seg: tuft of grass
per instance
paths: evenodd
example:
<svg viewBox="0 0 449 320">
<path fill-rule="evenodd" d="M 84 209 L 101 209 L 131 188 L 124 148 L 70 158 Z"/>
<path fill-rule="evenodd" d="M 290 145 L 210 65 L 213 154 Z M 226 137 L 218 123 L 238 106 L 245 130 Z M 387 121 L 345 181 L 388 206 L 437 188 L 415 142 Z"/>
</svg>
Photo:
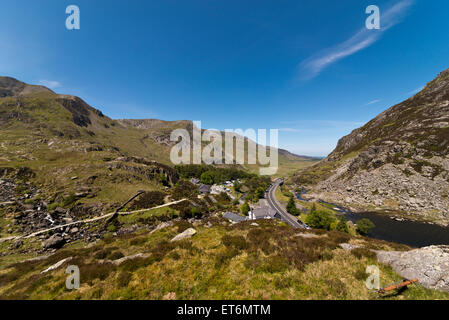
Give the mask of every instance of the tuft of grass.
<svg viewBox="0 0 449 320">
<path fill-rule="evenodd" d="M 373 256 L 364 251 L 352 253 L 339 248 L 339 243 L 356 242 L 367 248 L 374 247 L 384 250 L 393 250 L 396 245 L 368 238 L 354 237 L 334 231 L 310 230 L 319 237 L 309 238 L 298 236 L 299 231 L 282 225 L 275 221 L 260 221 L 258 228 L 246 223 L 229 226 L 220 225 L 223 220 L 210 218 L 215 224 L 211 227 L 196 226 L 197 234 L 189 239 L 173 243 L 169 241 L 178 231 L 178 225 L 156 231 L 150 235 L 147 230 L 108 238 L 89 248 L 83 248 L 81 243 L 59 251 L 48 259 L 11 264 L 0 270 L 0 278 L 3 282 L 0 286 L 0 298 L 41 299 L 160 299 L 169 292 L 175 292 L 179 299 L 371 299 L 379 299 L 365 287 L 365 270 L 368 265 L 379 265 L 382 286 L 396 282 L 401 278 L 389 267 L 378 263 Z M 81 289 L 74 291 L 65 290 L 65 268 L 60 268 L 45 275 L 39 274 L 42 270 L 68 256 L 74 257 L 70 264 L 79 265 L 81 274 Z M 416 286 L 397 295 L 385 297 L 384 299 L 449 299 L 449 294 Z M 130 259 L 118 266 L 97 261 L 117 256 L 128 256 L 143 252 L 150 257 Z M 135 245 L 128 245 L 134 240 Z"/>
</svg>

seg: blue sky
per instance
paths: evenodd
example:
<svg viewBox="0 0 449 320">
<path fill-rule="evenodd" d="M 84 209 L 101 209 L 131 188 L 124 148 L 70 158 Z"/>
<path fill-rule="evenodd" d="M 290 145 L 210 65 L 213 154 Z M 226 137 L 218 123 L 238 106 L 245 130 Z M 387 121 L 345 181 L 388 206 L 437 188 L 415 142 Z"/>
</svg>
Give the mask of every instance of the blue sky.
<svg viewBox="0 0 449 320">
<path fill-rule="evenodd" d="M 21 0 L 3 1 L 0 13 L 0 73 L 30 83 L 47 85 L 57 92 L 77 95 L 112 118 L 148 118 L 201 120 L 204 128 L 229 129 L 280 128 L 279 145 L 299 154 L 323 156 L 332 151 L 339 139 L 389 107 L 406 99 L 449 66 L 449 0 L 426 1 L 422 0 L 383 1 L 377 0 L 301 1 L 187 0 L 183 1 L 91 0 Z M 65 8 L 73 3 L 81 9 L 81 30 L 70 31 L 65 28 Z M 381 9 L 381 30 L 365 30 L 366 6 L 375 4 Z"/>
</svg>

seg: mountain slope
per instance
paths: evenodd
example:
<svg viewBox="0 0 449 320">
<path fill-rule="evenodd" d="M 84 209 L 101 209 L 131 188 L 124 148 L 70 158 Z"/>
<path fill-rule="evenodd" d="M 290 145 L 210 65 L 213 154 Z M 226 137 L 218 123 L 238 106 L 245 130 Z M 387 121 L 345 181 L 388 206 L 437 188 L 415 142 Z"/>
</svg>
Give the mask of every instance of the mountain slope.
<svg viewBox="0 0 449 320">
<path fill-rule="evenodd" d="M 166 121 L 155 119 L 130 120 L 130 119 L 113 120 L 104 115 L 101 111 L 91 107 L 80 98 L 67 95 L 58 95 L 45 87 L 28 85 L 12 78 L 0 77 L 0 97 L 2 97 L 0 111 L 0 119 L 1 129 L 13 134 L 23 129 L 28 132 L 34 130 L 33 136 L 44 136 L 48 138 L 62 138 L 62 140 L 80 140 L 80 144 L 100 145 L 121 155 L 145 157 L 165 164 L 170 165 L 170 149 L 175 143 L 170 141 L 170 134 L 173 130 L 181 128 L 191 132 L 194 124 L 189 120 L 175 121 Z M 284 150 L 280 150 L 280 161 L 303 161 L 314 160 L 309 158 L 293 155 Z"/>
<path fill-rule="evenodd" d="M 160 188 L 157 182 L 150 181 L 148 177 L 156 177 L 163 172 L 168 178 L 172 176 L 172 164 L 170 160 L 170 150 L 175 143 L 170 140 L 170 133 L 175 129 L 183 128 L 192 131 L 193 125 L 191 121 L 135 120 L 113 120 L 77 97 L 57 94 L 44 87 L 28 85 L 12 78 L 0 77 L 0 168 L 14 168 L 27 167 L 35 173 L 34 183 L 42 187 L 48 197 L 56 193 L 61 193 L 61 197 L 67 197 L 72 193 L 82 193 L 82 189 L 91 188 L 98 201 L 122 201 L 140 189 Z M 282 150 L 279 159 L 281 169 L 285 163 L 285 172 L 293 172 L 299 168 L 311 164 L 314 160 L 294 156 Z M 260 166 L 239 168 L 255 172 Z"/>
<path fill-rule="evenodd" d="M 357 129 L 340 140 L 335 150 L 326 158 L 314 166 L 300 172 L 293 178 L 296 183 L 313 186 L 315 196 L 334 202 L 344 203 L 360 210 L 373 209 L 386 209 L 403 211 L 404 213 L 417 215 L 417 217 L 439 222 L 449 223 L 449 160 L 448 156 L 449 138 L 449 69 L 442 72 L 419 93 L 407 100 L 385 111 L 361 128 Z"/>
<path fill-rule="evenodd" d="M 22 96 L 39 93 L 47 93 L 54 94 L 54 92 L 47 88 L 42 86 L 30 85 L 26 84 L 15 79 L 10 77 L 0 77 L 0 98 L 11 96 Z"/>
</svg>

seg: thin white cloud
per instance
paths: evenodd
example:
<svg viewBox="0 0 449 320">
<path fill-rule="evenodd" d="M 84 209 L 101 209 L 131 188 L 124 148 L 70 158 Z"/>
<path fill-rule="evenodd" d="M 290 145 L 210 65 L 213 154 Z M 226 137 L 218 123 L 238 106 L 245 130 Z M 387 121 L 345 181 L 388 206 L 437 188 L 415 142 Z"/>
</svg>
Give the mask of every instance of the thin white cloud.
<svg viewBox="0 0 449 320">
<path fill-rule="evenodd" d="M 44 80 L 40 80 L 39 83 L 44 86 L 48 88 L 53 89 L 61 87 L 61 85 L 58 81 Z"/>
<path fill-rule="evenodd" d="M 425 87 L 426 86 L 422 86 L 420 87 L 415 89 L 407 93 L 407 95 L 414 95 L 418 93 L 424 89 Z"/>
<path fill-rule="evenodd" d="M 337 128 L 346 127 L 361 126 L 367 123 L 366 122 L 360 121 L 350 121 L 330 120 L 296 120 L 292 121 L 282 121 L 281 124 L 294 125 L 300 125 L 302 130 L 306 130 L 306 128 L 317 128 L 317 126 L 322 127 L 330 127 Z M 283 128 L 278 130 L 288 132 L 286 131 L 301 130 L 299 129 L 290 127 L 288 128 Z"/>
<path fill-rule="evenodd" d="M 382 100 L 379 99 L 378 99 L 371 101 L 365 104 L 365 106 L 366 106 L 378 103 Z"/>
<path fill-rule="evenodd" d="M 281 132 L 293 132 L 295 133 L 302 132 L 306 131 L 304 129 L 290 128 L 279 128 L 278 131 Z"/>
<path fill-rule="evenodd" d="M 301 62 L 298 67 L 299 71 L 299 75 L 302 80 L 307 80 L 318 76 L 324 69 L 340 60 L 368 47 L 380 39 L 383 33 L 395 25 L 401 22 L 407 9 L 412 5 L 414 0 L 402 0 L 383 12 L 380 17 L 381 25 L 381 30 L 369 30 L 365 28 L 365 26 L 349 39 L 335 46 L 328 48 L 317 54 Z"/>
</svg>

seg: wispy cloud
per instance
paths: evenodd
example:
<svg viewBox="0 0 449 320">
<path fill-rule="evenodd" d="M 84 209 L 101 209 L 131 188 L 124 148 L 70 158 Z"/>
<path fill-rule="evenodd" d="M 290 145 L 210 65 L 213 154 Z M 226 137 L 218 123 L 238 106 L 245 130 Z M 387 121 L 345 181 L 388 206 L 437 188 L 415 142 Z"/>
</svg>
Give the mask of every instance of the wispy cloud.
<svg viewBox="0 0 449 320">
<path fill-rule="evenodd" d="M 304 129 L 292 128 L 278 128 L 279 132 L 290 132 L 297 133 L 306 131 Z"/>
<path fill-rule="evenodd" d="M 53 89 L 61 87 L 61 85 L 58 81 L 44 80 L 40 80 L 39 83 L 44 86 L 48 88 Z"/>
<path fill-rule="evenodd" d="M 324 69 L 340 60 L 368 47 L 380 39 L 383 33 L 385 32 L 395 25 L 401 22 L 408 8 L 412 5 L 414 0 L 401 0 L 383 12 L 380 17 L 381 25 L 381 30 L 369 30 L 365 28 L 365 26 L 354 35 L 342 43 L 326 49 L 319 53 L 310 57 L 299 64 L 299 77 L 303 80 L 307 80 L 315 77 L 321 73 Z"/>
<path fill-rule="evenodd" d="M 425 88 L 425 86 L 421 86 L 421 87 L 415 89 L 409 92 L 407 92 L 407 95 L 414 95 L 421 91 Z"/>
<path fill-rule="evenodd" d="M 294 125 L 301 125 L 301 130 L 309 127 L 316 128 L 317 126 L 324 127 L 329 127 L 338 128 L 345 127 L 360 126 L 365 124 L 367 122 L 359 121 L 351 121 L 329 120 L 295 120 L 293 121 L 282 121 L 281 124 Z M 300 130 L 294 127 L 285 128 L 279 129 L 281 131 L 285 131 Z"/>
<path fill-rule="evenodd" d="M 379 99 L 378 99 L 371 101 L 365 104 L 365 106 L 366 106 L 378 103 L 382 100 Z"/>
</svg>

